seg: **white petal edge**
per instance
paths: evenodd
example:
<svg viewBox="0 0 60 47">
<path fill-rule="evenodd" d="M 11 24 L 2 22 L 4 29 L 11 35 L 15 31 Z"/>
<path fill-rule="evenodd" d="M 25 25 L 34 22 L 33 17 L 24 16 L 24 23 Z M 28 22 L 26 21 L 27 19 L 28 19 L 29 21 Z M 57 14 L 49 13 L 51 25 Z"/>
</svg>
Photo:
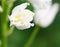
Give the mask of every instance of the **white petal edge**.
<svg viewBox="0 0 60 47">
<path fill-rule="evenodd" d="M 16 26 L 17 29 L 22 30 L 30 28 L 32 26 L 33 28 L 34 24 L 35 23 L 28 23 L 28 24 L 20 26 Z"/>
<path fill-rule="evenodd" d="M 25 9 L 29 4 L 30 6 L 30 4 L 26 2 L 27 3 L 23 3 L 15 7 L 12 11 L 12 13 L 13 13 L 22 9 Z"/>
</svg>

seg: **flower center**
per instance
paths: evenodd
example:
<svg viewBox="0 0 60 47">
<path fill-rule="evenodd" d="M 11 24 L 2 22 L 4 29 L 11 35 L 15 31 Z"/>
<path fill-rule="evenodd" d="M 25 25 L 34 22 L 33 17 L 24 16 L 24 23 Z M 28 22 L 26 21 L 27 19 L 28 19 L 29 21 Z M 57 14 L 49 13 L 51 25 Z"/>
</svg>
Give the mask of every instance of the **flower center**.
<svg viewBox="0 0 60 47">
<path fill-rule="evenodd" d="M 12 20 L 12 22 L 19 22 L 20 20 L 20 16 L 15 16 L 16 19 Z"/>
<path fill-rule="evenodd" d="M 15 16 L 16 19 L 20 19 L 20 16 Z"/>
</svg>

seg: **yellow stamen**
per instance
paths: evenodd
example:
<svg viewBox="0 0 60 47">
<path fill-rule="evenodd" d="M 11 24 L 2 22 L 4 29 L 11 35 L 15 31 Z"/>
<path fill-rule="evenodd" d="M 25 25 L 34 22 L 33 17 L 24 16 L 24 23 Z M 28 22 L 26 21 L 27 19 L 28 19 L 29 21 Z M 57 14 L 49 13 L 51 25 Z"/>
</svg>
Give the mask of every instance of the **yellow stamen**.
<svg viewBox="0 0 60 47">
<path fill-rule="evenodd" d="M 20 16 L 15 16 L 16 20 L 14 19 L 15 20 L 11 20 L 11 22 L 19 22 L 20 20 Z"/>
<path fill-rule="evenodd" d="M 19 20 L 14 20 L 14 22 L 19 22 L 21 20 L 17 19 Z"/>
<path fill-rule="evenodd" d="M 20 16 L 15 16 L 15 18 L 20 19 Z"/>
</svg>

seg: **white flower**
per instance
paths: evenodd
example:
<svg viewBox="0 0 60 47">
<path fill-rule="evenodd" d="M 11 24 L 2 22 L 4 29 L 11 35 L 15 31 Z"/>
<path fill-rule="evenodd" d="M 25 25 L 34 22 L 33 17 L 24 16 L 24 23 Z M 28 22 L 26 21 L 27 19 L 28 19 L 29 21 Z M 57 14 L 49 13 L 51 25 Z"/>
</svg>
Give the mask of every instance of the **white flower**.
<svg viewBox="0 0 60 47">
<path fill-rule="evenodd" d="M 23 3 L 23 4 L 16 6 L 12 11 L 12 13 L 9 17 L 11 27 L 13 25 L 17 27 L 17 28 L 21 30 L 29 28 L 32 26 L 34 26 L 34 24 L 30 22 L 33 20 L 34 14 L 34 13 L 27 9 L 26 8 L 28 4 L 29 6 L 29 3 Z"/>
<path fill-rule="evenodd" d="M 34 12 L 35 10 L 35 14 L 34 19 L 35 23 L 39 25 L 44 28 L 49 26 L 53 21 L 56 16 L 57 13 L 59 9 L 59 4 L 55 3 L 57 4 L 52 5 L 52 0 L 28 0 L 31 2 L 35 9 Z"/>
</svg>

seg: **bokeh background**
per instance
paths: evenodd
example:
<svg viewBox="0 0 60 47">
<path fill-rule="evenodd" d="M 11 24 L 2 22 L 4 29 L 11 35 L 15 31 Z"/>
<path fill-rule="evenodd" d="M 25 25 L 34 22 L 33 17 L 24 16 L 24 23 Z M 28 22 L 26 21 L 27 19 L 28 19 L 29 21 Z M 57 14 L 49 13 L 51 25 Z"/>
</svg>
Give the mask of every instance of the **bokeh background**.
<svg viewBox="0 0 60 47">
<path fill-rule="evenodd" d="M 60 9 L 59 12 L 58 12 L 56 17 L 54 21 L 49 27 L 45 28 L 40 28 L 39 32 L 36 37 L 34 41 L 31 46 L 32 47 L 60 47 Z M 22 31 L 15 28 L 13 32 L 8 38 L 8 47 L 24 47 L 24 46 L 28 40 L 30 36 L 34 29 L 34 27 L 31 28 L 26 30 L 22 30 Z M 12 8 L 12 9 L 16 6 L 22 3 L 27 2 L 27 0 L 16 0 L 14 3 L 14 4 Z M 32 5 L 31 5 L 27 8 L 30 9 L 32 11 L 34 11 L 34 9 Z M 60 5 L 60 0 L 53 0 L 53 3 L 59 3 Z"/>
</svg>

